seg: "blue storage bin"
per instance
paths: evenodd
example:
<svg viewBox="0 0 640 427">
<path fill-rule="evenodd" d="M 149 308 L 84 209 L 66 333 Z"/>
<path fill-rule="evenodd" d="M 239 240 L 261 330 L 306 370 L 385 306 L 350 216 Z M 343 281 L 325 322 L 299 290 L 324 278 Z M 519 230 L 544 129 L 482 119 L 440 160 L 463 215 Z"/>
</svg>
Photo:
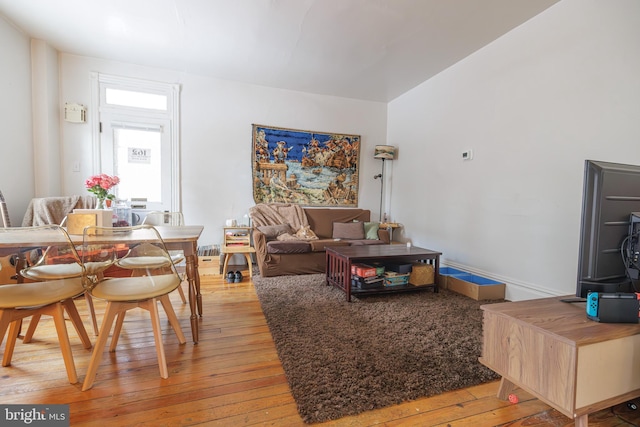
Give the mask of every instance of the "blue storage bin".
<svg viewBox="0 0 640 427">
<path fill-rule="evenodd" d="M 476 275 L 451 267 L 444 267 L 439 269 L 440 277 L 440 287 L 468 296 L 477 300 L 488 299 L 504 299 L 505 291 L 505 284 L 492 279 Z"/>
<path fill-rule="evenodd" d="M 441 267 L 439 270 L 439 274 L 442 275 L 443 275 L 464 274 L 465 273 L 461 270 L 455 268 L 449 267 Z"/>
<path fill-rule="evenodd" d="M 451 267 L 439 267 L 439 276 L 438 285 L 440 288 L 447 289 L 448 285 L 447 281 L 448 277 L 453 275 L 460 274 L 465 274 L 465 272 L 461 270 Z"/>
<path fill-rule="evenodd" d="M 461 278 L 461 279 L 477 285 L 483 286 L 486 285 L 498 285 L 502 283 L 491 279 L 480 276 L 474 275 L 465 275 L 459 278 Z"/>
</svg>

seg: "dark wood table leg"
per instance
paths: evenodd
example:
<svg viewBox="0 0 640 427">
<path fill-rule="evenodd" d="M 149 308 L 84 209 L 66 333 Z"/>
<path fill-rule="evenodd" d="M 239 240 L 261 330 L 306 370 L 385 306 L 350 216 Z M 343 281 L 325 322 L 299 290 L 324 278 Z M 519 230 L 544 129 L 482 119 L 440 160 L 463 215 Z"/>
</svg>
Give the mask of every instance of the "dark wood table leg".
<svg viewBox="0 0 640 427">
<path fill-rule="evenodd" d="M 196 293 L 197 309 L 197 313 L 201 318 L 203 314 L 203 307 L 201 291 L 200 277 L 199 275 L 197 255 L 194 258 L 194 269 L 195 287 Z"/>
<path fill-rule="evenodd" d="M 331 278 L 332 270 L 331 266 L 333 257 L 331 253 L 329 251 L 325 251 L 325 273 L 326 285 L 329 286 L 332 284 L 330 278 Z"/>
<path fill-rule="evenodd" d="M 338 255 L 332 252 L 328 251 L 326 253 L 326 281 L 327 285 L 337 286 L 345 292 L 346 300 L 350 303 L 351 293 L 351 277 L 350 273 L 351 269 L 351 260 Z"/>
<path fill-rule="evenodd" d="M 346 259 L 348 260 L 344 260 L 343 283 L 345 288 L 344 289 L 346 294 L 346 298 L 347 302 L 351 302 L 351 259 Z"/>
<path fill-rule="evenodd" d="M 435 258 L 434 273 L 434 292 L 439 292 L 439 256 L 438 254 Z"/>
<path fill-rule="evenodd" d="M 196 264 L 195 255 L 186 256 L 186 270 L 189 289 L 189 302 L 191 315 L 190 318 L 192 332 L 192 336 L 194 344 L 197 344 L 199 339 L 198 321 L 196 311 L 199 303 L 201 307 L 201 301 L 199 293 L 199 279 Z"/>
</svg>

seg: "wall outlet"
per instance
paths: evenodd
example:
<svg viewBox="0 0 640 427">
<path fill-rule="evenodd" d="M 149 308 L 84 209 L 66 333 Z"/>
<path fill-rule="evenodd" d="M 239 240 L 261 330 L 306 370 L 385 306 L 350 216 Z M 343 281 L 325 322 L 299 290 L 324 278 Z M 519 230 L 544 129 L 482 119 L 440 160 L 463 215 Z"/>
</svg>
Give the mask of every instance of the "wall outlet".
<svg viewBox="0 0 640 427">
<path fill-rule="evenodd" d="M 474 157 L 473 156 L 472 150 L 467 150 L 462 153 L 462 159 L 465 160 L 470 160 Z"/>
</svg>

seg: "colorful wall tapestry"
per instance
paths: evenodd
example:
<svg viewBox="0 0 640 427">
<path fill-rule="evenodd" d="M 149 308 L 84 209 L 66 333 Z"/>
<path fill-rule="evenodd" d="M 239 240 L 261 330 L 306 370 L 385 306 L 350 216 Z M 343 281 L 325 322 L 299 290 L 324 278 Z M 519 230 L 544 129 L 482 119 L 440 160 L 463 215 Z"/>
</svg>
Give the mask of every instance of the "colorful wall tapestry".
<svg viewBox="0 0 640 427">
<path fill-rule="evenodd" d="M 252 154 L 254 199 L 256 203 L 268 203 L 272 202 L 291 203 L 309 206 L 345 206 L 356 207 L 358 203 L 358 183 L 360 136 L 306 131 L 265 126 L 253 124 L 253 147 Z"/>
</svg>

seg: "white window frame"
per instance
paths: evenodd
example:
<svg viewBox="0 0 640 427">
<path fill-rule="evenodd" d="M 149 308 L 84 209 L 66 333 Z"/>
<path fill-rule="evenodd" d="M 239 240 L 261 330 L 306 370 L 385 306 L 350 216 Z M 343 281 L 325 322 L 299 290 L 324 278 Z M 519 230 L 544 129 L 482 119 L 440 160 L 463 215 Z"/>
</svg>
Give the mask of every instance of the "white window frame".
<svg viewBox="0 0 640 427">
<path fill-rule="evenodd" d="M 100 125 L 100 113 L 135 111 L 137 113 L 144 112 L 145 116 L 168 119 L 171 123 L 170 129 L 171 157 L 171 199 L 170 203 L 172 211 L 181 211 L 181 191 L 180 178 L 181 174 L 180 167 L 181 163 L 180 154 L 180 85 L 176 84 L 151 81 L 111 75 L 94 72 L 91 73 L 92 87 L 90 116 L 92 127 L 93 174 L 101 173 L 102 167 Z M 120 106 L 109 106 L 104 101 L 104 93 L 100 92 L 106 87 L 117 89 L 153 93 L 167 96 L 167 111 L 135 108 Z"/>
</svg>

